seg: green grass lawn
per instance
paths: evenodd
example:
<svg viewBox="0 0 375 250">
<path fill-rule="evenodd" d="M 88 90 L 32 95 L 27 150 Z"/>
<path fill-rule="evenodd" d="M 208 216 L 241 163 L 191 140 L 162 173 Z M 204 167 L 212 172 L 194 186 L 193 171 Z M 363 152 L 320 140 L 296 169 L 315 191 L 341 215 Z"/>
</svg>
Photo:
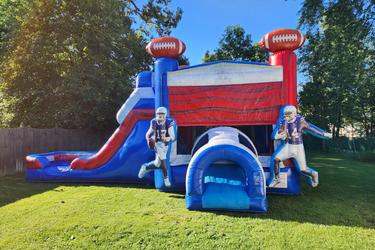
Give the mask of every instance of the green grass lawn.
<svg viewBox="0 0 375 250">
<path fill-rule="evenodd" d="M 168 193 L 156 191 L 153 186 L 124 184 L 30 183 L 24 181 L 25 172 L 0 177 L 0 249 L 375 249 L 375 164 L 360 162 L 314 151 L 307 151 L 308 165 L 320 173 L 320 185 L 315 188 L 308 186 L 303 176 L 300 194 L 294 196 L 268 195 L 268 213 L 243 213 L 219 211 L 190 211 L 185 208 L 184 193 Z"/>
</svg>

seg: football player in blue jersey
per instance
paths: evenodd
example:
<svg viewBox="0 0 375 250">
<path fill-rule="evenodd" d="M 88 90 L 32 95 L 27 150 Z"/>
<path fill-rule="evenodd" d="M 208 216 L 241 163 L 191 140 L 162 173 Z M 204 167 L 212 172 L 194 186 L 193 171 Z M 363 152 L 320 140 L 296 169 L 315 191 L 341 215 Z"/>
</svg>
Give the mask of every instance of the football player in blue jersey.
<svg viewBox="0 0 375 250">
<path fill-rule="evenodd" d="M 332 134 L 326 132 L 311 124 L 306 122 L 302 116 L 297 115 L 297 111 L 295 107 L 291 105 L 286 105 L 282 111 L 282 119 L 277 120 L 279 123 L 272 134 L 273 140 L 284 140 L 285 142 L 284 146 L 274 155 L 273 168 L 273 176 L 270 176 L 269 187 L 275 187 L 280 181 L 280 162 L 290 158 L 294 158 L 296 162 L 300 172 L 311 179 L 310 183 L 315 188 L 318 184 L 318 172 L 315 171 L 307 167 L 304 146 L 303 147 L 302 131 L 305 130 L 315 136 L 322 138 L 332 138 Z"/>
<path fill-rule="evenodd" d="M 170 142 L 175 141 L 175 134 L 174 129 L 175 123 L 173 119 L 167 118 L 167 109 L 164 107 L 159 107 L 157 110 L 157 116 L 151 122 L 150 127 L 146 135 L 146 139 L 150 148 L 151 149 L 155 150 L 157 155 L 155 160 L 149 163 L 143 164 L 140 170 L 138 177 L 141 178 L 148 172 L 152 170 L 161 169 L 163 173 L 164 179 L 164 183 L 166 187 L 170 187 L 171 184 L 168 173 L 167 159 L 167 155 Z"/>
</svg>

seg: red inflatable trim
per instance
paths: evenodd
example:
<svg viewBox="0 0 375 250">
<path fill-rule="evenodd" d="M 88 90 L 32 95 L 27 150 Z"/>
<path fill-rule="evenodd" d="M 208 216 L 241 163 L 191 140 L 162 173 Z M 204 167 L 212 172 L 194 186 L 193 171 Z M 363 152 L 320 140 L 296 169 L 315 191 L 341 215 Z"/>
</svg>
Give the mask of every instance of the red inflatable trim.
<svg viewBox="0 0 375 250">
<path fill-rule="evenodd" d="M 269 64 L 277 66 L 283 66 L 283 82 L 282 86 L 283 106 L 288 105 L 292 105 L 298 108 L 297 95 L 297 58 L 295 53 L 291 51 L 280 51 L 273 54 L 269 57 Z"/>
<path fill-rule="evenodd" d="M 169 87 L 170 114 L 180 126 L 207 125 L 240 125 L 275 124 L 279 116 L 279 111 L 282 106 L 282 99 L 281 82 L 274 82 L 272 83 L 251 84 L 216 86 L 199 86 Z"/>
<path fill-rule="evenodd" d="M 90 155 L 94 155 L 94 153 L 84 153 L 80 154 L 61 154 L 53 155 L 55 159 L 55 161 L 61 160 L 65 159 L 67 162 L 71 162 L 75 159 L 81 156 Z"/>
<path fill-rule="evenodd" d="M 36 158 L 34 157 L 27 156 L 26 159 L 26 169 L 43 169 L 42 163 Z"/>
<path fill-rule="evenodd" d="M 142 110 L 132 110 L 125 119 L 120 126 L 114 133 L 108 141 L 97 154 L 89 158 L 84 159 L 78 158 L 73 161 L 70 167 L 72 169 L 78 169 L 85 170 L 94 169 L 99 167 L 106 163 L 114 154 L 120 147 L 129 134 L 132 130 L 135 124 L 140 120 L 152 120 L 155 116 L 155 109 L 144 109 Z"/>
<path fill-rule="evenodd" d="M 95 153 L 87 153 L 73 154 L 66 153 L 68 154 L 61 154 L 49 155 L 48 156 L 52 156 L 54 157 L 54 161 L 57 161 L 65 159 L 67 162 L 71 162 L 75 159 L 81 156 L 89 155 L 93 155 Z M 43 169 L 43 166 L 39 159 L 36 158 L 31 156 L 27 156 L 26 159 L 26 169 Z M 39 155 L 39 156 L 47 158 L 47 156 L 47 155 Z"/>
</svg>

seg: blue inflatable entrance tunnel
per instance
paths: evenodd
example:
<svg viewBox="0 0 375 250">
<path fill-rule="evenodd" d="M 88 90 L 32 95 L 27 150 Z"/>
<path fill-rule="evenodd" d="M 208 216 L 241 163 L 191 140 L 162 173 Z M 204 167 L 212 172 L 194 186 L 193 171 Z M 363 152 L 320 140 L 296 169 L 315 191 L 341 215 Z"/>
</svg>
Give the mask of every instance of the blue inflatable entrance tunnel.
<svg viewBox="0 0 375 250">
<path fill-rule="evenodd" d="M 193 150 L 194 154 L 188 167 L 186 178 L 186 205 L 188 209 L 195 210 L 219 210 L 257 212 L 267 212 L 267 207 L 266 188 L 264 172 L 256 154 L 256 151 L 250 139 L 236 129 L 227 127 L 219 127 L 208 131 L 198 139 Z M 202 140 L 208 142 L 204 144 Z"/>
</svg>

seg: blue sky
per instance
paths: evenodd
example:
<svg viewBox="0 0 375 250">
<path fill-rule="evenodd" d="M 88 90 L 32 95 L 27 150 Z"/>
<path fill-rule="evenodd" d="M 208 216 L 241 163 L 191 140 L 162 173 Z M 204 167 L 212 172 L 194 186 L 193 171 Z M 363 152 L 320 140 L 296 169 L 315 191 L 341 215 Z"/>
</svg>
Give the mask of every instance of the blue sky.
<svg viewBox="0 0 375 250">
<path fill-rule="evenodd" d="M 239 24 L 243 27 L 246 33 L 251 35 L 253 43 L 258 42 L 267 33 L 277 29 L 286 28 L 296 29 L 299 17 L 298 12 L 301 9 L 303 0 L 202 0 L 172 0 L 168 7 L 174 11 L 179 6 L 184 12 L 182 19 L 177 28 L 172 30 L 171 36 L 182 40 L 186 45 L 186 52 L 183 54 L 188 57 L 191 65 L 200 64 L 204 53 L 208 50 L 212 52 L 218 45 L 218 43 L 222 36 L 227 26 L 231 26 Z"/>
</svg>

